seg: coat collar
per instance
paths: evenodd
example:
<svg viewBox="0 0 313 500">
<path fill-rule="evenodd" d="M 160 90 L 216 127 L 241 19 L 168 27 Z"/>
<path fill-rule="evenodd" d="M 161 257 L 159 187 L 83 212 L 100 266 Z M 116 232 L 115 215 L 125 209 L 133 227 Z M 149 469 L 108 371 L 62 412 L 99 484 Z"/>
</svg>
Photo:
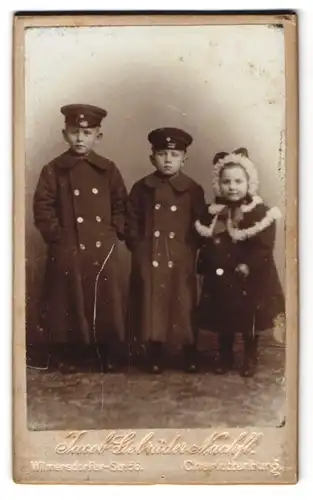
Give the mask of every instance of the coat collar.
<svg viewBox="0 0 313 500">
<path fill-rule="evenodd" d="M 70 169 L 74 167 L 79 161 L 83 159 L 92 165 L 97 167 L 103 170 L 105 170 L 109 167 L 110 161 L 92 151 L 84 157 L 77 156 L 73 154 L 68 150 L 55 159 L 55 162 L 59 168 L 64 169 Z"/>
<path fill-rule="evenodd" d="M 257 205 L 263 204 L 263 199 L 259 196 L 253 196 L 250 201 L 250 199 L 246 200 L 241 204 L 236 207 L 241 210 L 242 213 L 245 213 L 250 212 L 255 209 Z M 221 213 L 223 210 L 227 212 L 228 208 L 229 207 L 225 204 L 221 203 L 211 203 L 213 204 L 209 205 L 208 210 L 211 215 L 215 215 Z"/>
<path fill-rule="evenodd" d="M 169 177 L 166 181 L 170 183 L 175 190 L 182 192 L 187 191 L 191 187 L 192 183 L 191 179 L 186 175 L 181 172 L 179 174 L 172 177 Z M 161 185 L 164 181 L 164 178 L 162 178 L 155 173 L 152 173 L 145 178 L 145 184 L 149 187 L 154 189 Z"/>
<path fill-rule="evenodd" d="M 262 219 L 258 220 L 248 227 L 241 229 L 234 222 L 228 213 L 224 224 L 223 231 L 226 230 L 231 238 L 234 242 L 247 240 L 257 235 L 266 229 L 282 216 L 280 211 L 277 207 L 268 208 Z M 195 227 L 198 233 L 203 237 L 210 238 L 217 233 L 220 212 L 213 217 L 209 226 L 204 225 L 198 219 L 195 223 Z"/>
</svg>

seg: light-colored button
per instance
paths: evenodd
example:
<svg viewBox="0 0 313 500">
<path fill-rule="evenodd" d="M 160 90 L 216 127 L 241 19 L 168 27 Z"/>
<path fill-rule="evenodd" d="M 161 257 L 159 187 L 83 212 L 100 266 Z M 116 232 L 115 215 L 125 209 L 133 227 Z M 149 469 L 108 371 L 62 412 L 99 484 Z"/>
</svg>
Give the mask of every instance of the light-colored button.
<svg viewBox="0 0 313 500">
<path fill-rule="evenodd" d="M 162 207 L 161 206 L 158 202 L 156 205 L 155 203 L 155 209 L 158 210 Z"/>
<path fill-rule="evenodd" d="M 219 237 L 215 237 L 217 238 L 213 238 L 215 239 L 213 240 L 215 244 L 220 244 L 220 238 Z"/>
<path fill-rule="evenodd" d="M 100 248 L 102 244 L 101 241 L 97 241 L 96 243 L 96 247 L 99 248 Z"/>
<path fill-rule="evenodd" d="M 177 206 L 176 205 L 172 205 L 170 208 L 172 212 L 173 210 L 173 212 L 177 211 Z"/>
<path fill-rule="evenodd" d="M 218 268 L 217 270 L 216 268 L 216 273 L 218 276 L 222 276 L 224 274 L 224 270 L 220 268 Z"/>
<path fill-rule="evenodd" d="M 80 245 L 79 245 L 81 250 L 85 250 L 86 249 L 85 245 L 81 243 Z"/>
<path fill-rule="evenodd" d="M 101 222 L 101 217 L 100 216 L 96 216 L 96 220 L 97 222 Z"/>
<path fill-rule="evenodd" d="M 74 192 L 74 194 L 75 196 L 79 196 L 80 192 L 79 189 L 75 189 Z"/>
<path fill-rule="evenodd" d="M 156 261 L 153 261 L 152 263 L 153 267 L 158 267 L 159 265 L 160 264 Z"/>
<path fill-rule="evenodd" d="M 84 221 L 83 217 L 78 217 L 77 220 L 78 223 L 82 223 Z"/>
<path fill-rule="evenodd" d="M 99 192 L 97 188 L 92 188 L 92 193 L 94 194 L 98 194 L 98 192 Z"/>
<path fill-rule="evenodd" d="M 169 268 L 173 268 L 174 263 L 172 262 L 174 261 L 168 261 L 168 266 Z"/>
<path fill-rule="evenodd" d="M 171 239 L 175 238 L 175 232 L 170 232 L 169 235 L 170 240 Z"/>
<path fill-rule="evenodd" d="M 159 237 L 160 235 L 160 231 L 156 230 L 154 233 L 154 235 L 155 237 Z"/>
</svg>

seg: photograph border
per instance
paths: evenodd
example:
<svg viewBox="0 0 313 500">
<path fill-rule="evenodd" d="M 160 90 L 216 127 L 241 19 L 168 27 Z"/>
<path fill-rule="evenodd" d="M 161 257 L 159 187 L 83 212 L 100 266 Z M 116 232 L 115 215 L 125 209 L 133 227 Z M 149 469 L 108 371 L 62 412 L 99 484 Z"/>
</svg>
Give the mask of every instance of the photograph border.
<svg viewBox="0 0 313 500">
<path fill-rule="evenodd" d="M 298 354 L 299 348 L 298 311 L 298 163 L 299 157 L 298 140 L 298 31 L 296 14 L 240 14 L 234 14 L 142 14 L 97 14 L 83 15 L 74 13 L 70 15 L 61 13 L 53 15 L 14 15 L 13 89 L 14 93 L 13 114 L 13 135 L 14 215 L 13 320 L 13 446 L 14 480 L 19 483 L 66 484 L 153 484 L 251 484 L 293 484 L 297 482 L 298 474 L 298 377 L 299 367 Z M 37 433 L 27 430 L 26 401 L 25 285 L 25 87 L 24 46 L 26 29 L 37 27 L 145 26 L 222 25 L 254 24 L 277 24 L 283 26 L 285 37 L 286 113 L 286 221 L 285 226 L 286 244 L 286 422 L 284 427 L 273 431 L 277 433 L 283 432 L 286 458 L 286 468 L 280 477 L 266 480 L 265 476 L 254 474 L 250 481 L 242 480 L 240 472 L 236 481 L 214 479 L 214 472 L 203 481 L 187 480 L 186 475 L 182 481 L 162 479 L 161 468 L 156 474 L 160 480 L 137 481 L 127 480 L 125 474 L 105 481 L 80 478 L 69 480 L 60 479 L 52 480 L 49 474 L 34 478 L 27 465 L 33 452 L 33 447 L 38 447 L 38 438 L 40 434 L 41 446 L 45 448 L 44 455 L 48 457 L 53 454 L 53 434 L 64 437 L 65 431 L 44 431 Z M 270 431 L 263 428 L 264 438 L 273 439 Z M 101 438 L 101 431 L 88 431 L 88 434 Z M 199 432 L 193 428 L 193 433 Z"/>
</svg>

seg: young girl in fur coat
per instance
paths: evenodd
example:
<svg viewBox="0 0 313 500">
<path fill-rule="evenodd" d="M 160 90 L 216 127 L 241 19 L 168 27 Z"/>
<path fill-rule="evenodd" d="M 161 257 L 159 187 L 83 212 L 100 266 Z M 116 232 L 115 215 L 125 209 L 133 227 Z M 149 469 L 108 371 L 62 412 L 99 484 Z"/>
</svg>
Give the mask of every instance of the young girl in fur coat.
<svg viewBox="0 0 313 500">
<path fill-rule="evenodd" d="M 213 188 L 216 196 L 215 203 L 209 205 L 203 217 L 195 223 L 197 231 L 205 240 L 199 254 L 197 272 L 204 276 L 199 307 L 198 324 L 200 328 L 217 332 L 219 343 L 219 357 L 216 369 L 216 373 L 225 373 L 233 368 L 233 348 L 235 332 L 243 333 L 244 345 L 244 357 L 240 372 L 241 376 L 248 377 L 253 376 L 256 368 L 258 331 L 273 327 L 284 320 L 284 296 L 275 265 L 273 256 L 276 228 L 276 221 L 280 216 L 279 208 L 268 208 L 257 194 L 258 182 L 258 173 L 245 148 L 240 148 L 229 154 L 224 152 L 217 154 L 213 161 Z"/>
</svg>

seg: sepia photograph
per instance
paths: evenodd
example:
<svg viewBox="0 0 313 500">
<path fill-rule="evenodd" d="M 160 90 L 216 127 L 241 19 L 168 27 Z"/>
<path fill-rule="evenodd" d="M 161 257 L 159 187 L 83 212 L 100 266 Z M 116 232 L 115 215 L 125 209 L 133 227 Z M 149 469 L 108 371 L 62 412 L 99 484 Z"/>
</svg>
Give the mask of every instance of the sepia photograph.
<svg viewBox="0 0 313 500">
<path fill-rule="evenodd" d="M 125 18 L 79 17 L 71 23 L 60 16 L 15 19 L 24 48 L 15 72 L 20 130 L 16 137 L 15 168 L 23 178 L 16 201 L 22 206 L 14 244 L 24 248 L 15 257 L 24 276 L 23 326 L 15 341 L 15 353 L 25 385 L 25 431 L 40 443 L 46 431 L 64 431 L 54 448 L 67 454 L 86 443 L 85 432 L 106 430 L 105 443 L 120 444 L 115 433 L 135 432 L 127 445 L 154 455 L 161 446 L 191 450 L 183 431 L 165 442 L 155 434 L 160 429 L 168 433 L 178 429 L 192 431 L 200 455 L 203 436 L 209 436 L 210 446 L 233 448 L 231 430 L 236 430 L 235 445 L 251 450 L 268 430 L 274 436 L 289 424 L 294 433 L 296 421 L 291 419 L 288 383 L 295 392 L 297 336 L 295 318 L 292 345 L 287 331 L 291 308 L 296 312 L 296 267 L 288 267 L 288 260 L 295 257 L 296 215 L 288 205 L 289 195 L 296 197 L 296 157 L 288 154 L 296 140 L 296 126 L 286 114 L 297 93 L 287 82 L 295 78 L 295 59 L 287 76 L 288 29 L 295 27 L 295 17 L 243 16 L 242 23 L 230 16 L 168 16 Z M 260 471 L 277 482 L 279 466 L 271 465 Z M 184 462 L 184 472 L 201 470 L 192 458 Z M 279 447 L 284 448 L 288 434 L 278 435 Z M 136 448 L 135 435 L 142 430 L 144 436 Z M 274 452 L 265 461 L 275 461 Z"/>
</svg>

